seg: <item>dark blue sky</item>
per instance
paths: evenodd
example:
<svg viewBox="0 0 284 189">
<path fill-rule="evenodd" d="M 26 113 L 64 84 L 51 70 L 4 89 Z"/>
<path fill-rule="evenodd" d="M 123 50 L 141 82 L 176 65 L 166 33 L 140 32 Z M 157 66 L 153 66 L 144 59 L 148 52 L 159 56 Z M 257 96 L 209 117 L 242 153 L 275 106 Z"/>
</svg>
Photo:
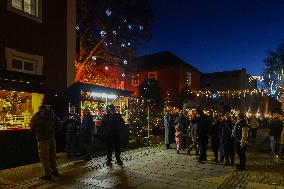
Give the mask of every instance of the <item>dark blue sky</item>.
<svg viewBox="0 0 284 189">
<path fill-rule="evenodd" d="M 149 54 L 165 50 L 169 50 L 187 62 L 191 64 L 203 72 L 210 72 L 246 68 L 250 74 L 259 74 L 262 70 L 264 66 L 263 61 L 267 51 L 276 49 L 278 45 L 284 38 L 284 0 L 174 0 L 150 0 L 156 15 L 156 18 L 153 27 L 153 36 L 151 41 L 147 43 L 139 53 L 140 55 Z"/>
</svg>

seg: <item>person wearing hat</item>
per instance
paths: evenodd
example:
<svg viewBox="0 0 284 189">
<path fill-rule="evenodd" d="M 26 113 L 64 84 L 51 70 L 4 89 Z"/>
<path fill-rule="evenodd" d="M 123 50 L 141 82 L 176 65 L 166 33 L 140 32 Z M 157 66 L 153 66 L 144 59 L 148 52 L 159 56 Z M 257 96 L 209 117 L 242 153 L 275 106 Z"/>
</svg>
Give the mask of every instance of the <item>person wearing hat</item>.
<svg viewBox="0 0 284 189">
<path fill-rule="evenodd" d="M 238 155 L 240 160 L 240 164 L 236 167 L 240 170 L 245 170 L 246 160 L 246 149 L 248 142 L 249 126 L 247 122 L 246 116 L 244 113 L 240 113 L 238 116 L 238 120 L 236 123 L 232 132 L 232 136 L 235 138 L 236 144 L 236 152 Z"/>
<path fill-rule="evenodd" d="M 105 140 L 105 141 L 107 148 L 107 160 L 106 165 L 111 167 L 112 163 L 112 154 L 114 148 L 116 160 L 118 165 L 122 166 L 124 164 L 123 163 L 120 156 L 121 154 L 120 134 L 125 126 L 125 123 L 122 117 L 119 113 L 116 113 L 115 107 L 112 103 L 111 105 L 107 106 L 107 114 L 105 114 L 102 120 L 101 126 L 101 130 L 100 131 Z"/>
<path fill-rule="evenodd" d="M 59 121 L 53 112 L 48 106 L 43 105 L 39 107 L 39 111 L 33 116 L 29 125 L 29 126 L 35 135 L 38 142 L 38 148 L 40 161 L 44 170 L 44 175 L 40 178 L 44 180 L 48 180 L 52 179 L 53 176 L 58 176 L 58 171 L 56 161 L 56 151 L 55 130 L 58 125 L 59 125 Z"/>
<path fill-rule="evenodd" d="M 282 129 L 283 127 L 283 123 L 281 119 L 280 120 L 280 115 L 277 113 L 273 113 L 273 117 L 269 124 L 268 128 L 269 128 L 270 143 L 271 147 L 271 154 L 273 158 L 276 157 L 277 157 L 276 149 L 277 147 L 277 142 L 280 138 Z"/>
</svg>

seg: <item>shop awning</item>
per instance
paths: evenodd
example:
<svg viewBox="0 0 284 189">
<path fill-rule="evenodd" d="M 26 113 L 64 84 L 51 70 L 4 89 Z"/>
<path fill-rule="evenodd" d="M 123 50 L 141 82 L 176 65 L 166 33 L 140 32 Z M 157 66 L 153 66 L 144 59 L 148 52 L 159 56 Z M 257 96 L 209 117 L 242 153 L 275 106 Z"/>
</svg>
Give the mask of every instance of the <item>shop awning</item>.
<svg viewBox="0 0 284 189">
<path fill-rule="evenodd" d="M 132 92 L 130 91 L 123 90 L 112 88 L 101 86 L 85 83 L 80 82 L 76 82 L 67 88 L 67 93 L 73 93 L 75 91 L 79 92 L 80 90 L 86 92 L 95 92 L 93 91 L 100 93 L 105 93 L 114 94 L 118 96 L 124 96 L 126 97 L 131 96 Z"/>
</svg>

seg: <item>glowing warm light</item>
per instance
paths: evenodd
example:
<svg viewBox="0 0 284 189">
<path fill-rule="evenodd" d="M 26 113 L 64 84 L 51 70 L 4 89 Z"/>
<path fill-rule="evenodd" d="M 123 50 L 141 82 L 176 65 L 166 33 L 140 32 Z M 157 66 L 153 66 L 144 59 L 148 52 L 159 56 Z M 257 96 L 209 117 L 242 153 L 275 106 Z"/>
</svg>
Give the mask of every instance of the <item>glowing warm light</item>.
<svg viewBox="0 0 284 189">
<path fill-rule="evenodd" d="M 112 94 L 100 93 L 92 92 L 90 95 L 93 97 L 105 98 L 109 98 L 113 99 L 117 97 L 117 95 Z"/>
</svg>

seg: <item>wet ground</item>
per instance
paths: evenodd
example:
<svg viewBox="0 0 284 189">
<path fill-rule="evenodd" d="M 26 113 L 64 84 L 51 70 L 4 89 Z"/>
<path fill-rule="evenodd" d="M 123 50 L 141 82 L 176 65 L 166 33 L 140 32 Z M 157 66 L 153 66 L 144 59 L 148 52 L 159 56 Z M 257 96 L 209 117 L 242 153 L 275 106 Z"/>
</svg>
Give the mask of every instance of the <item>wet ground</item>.
<svg viewBox="0 0 284 189">
<path fill-rule="evenodd" d="M 58 165 L 61 176 L 50 181 L 43 181 L 37 178 L 43 174 L 39 163 L 0 171 L 0 189 L 13 188 L 64 189 L 115 188 L 143 188 L 147 189 L 166 188 L 199 188 L 213 189 L 216 188 L 251 188 L 259 189 L 263 188 L 268 189 L 273 188 L 284 189 L 284 162 L 280 160 L 271 158 L 269 154 L 269 143 L 266 130 L 260 130 L 257 140 L 251 140 L 248 149 L 248 162 L 246 171 L 237 171 L 235 167 L 225 166 L 220 162 L 216 163 L 210 160 L 213 159 L 210 149 L 208 150 L 209 160 L 203 164 L 197 163 L 197 158 L 194 154 L 188 155 L 184 152 L 177 154 L 174 149 L 167 150 L 162 147 L 142 148 L 125 152 L 122 155 L 124 162 L 124 166 L 119 166 L 114 163 L 112 167 L 105 166 L 105 157 L 98 157 L 90 161 L 74 160 L 67 160 L 64 154 L 58 154 Z"/>
</svg>

